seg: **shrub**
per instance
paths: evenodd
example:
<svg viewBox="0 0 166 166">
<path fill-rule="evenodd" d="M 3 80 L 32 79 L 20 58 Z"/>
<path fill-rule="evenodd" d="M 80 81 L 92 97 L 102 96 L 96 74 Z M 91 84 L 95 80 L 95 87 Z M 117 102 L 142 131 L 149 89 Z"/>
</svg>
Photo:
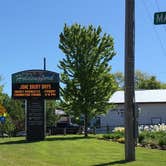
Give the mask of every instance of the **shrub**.
<svg viewBox="0 0 166 166">
<path fill-rule="evenodd" d="M 153 131 L 155 130 L 152 131 L 148 130 L 150 131 L 145 130 L 147 131 L 142 131 L 139 135 L 138 139 L 140 144 L 145 145 L 143 146 L 148 146 L 152 148 L 158 148 L 159 146 L 162 147 L 166 145 L 166 132 L 162 130 L 159 130 L 155 131 L 157 130 Z"/>
<path fill-rule="evenodd" d="M 124 133 L 125 130 L 124 127 L 116 127 L 116 129 L 115 127 L 113 131 L 116 132 L 120 132 Z"/>
<path fill-rule="evenodd" d="M 110 134 L 111 139 L 115 139 L 116 140 L 120 138 L 123 138 L 124 137 L 124 133 L 119 131 L 115 132 Z"/>
<path fill-rule="evenodd" d="M 144 133 L 140 133 L 142 134 L 139 134 L 138 138 L 138 142 L 140 143 L 144 143 L 143 142 L 145 138 L 145 134 Z"/>
<path fill-rule="evenodd" d="M 117 138 L 117 142 L 121 143 L 125 143 L 125 138 L 123 137 L 118 139 Z"/>
<path fill-rule="evenodd" d="M 103 137 L 105 139 L 111 139 L 115 141 L 117 141 L 117 139 L 124 138 L 124 130 L 119 131 L 121 130 L 117 130 L 112 133 L 108 134 L 104 134 Z"/>
<path fill-rule="evenodd" d="M 163 146 L 165 149 L 166 143 L 166 135 L 165 126 L 163 125 L 158 126 L 156 125 L 157 126 L 152 126 L 150 127 L 154 129 L 152 130 L 147 129 L 149 130 L 144 130 L 140 131 L 140 133 L 138 137 L 138 142 L 144 146 L 152 148 L 159 148 L 163 149 Z M 124 133 L 124 128 L 118 127 L 113 130 L 115 132 L 108 134 L 104 134 L 102 137 L 102 138 L 107 139 L 111 139 L 120 143 L 124 143 L 125 142 Z"/>
<path fill-rule="evenodd" d="M 166 145 L 166 136 L 159 138 L 158 143 L 160 146 Z"/>
<path fill-rule="evenodd" d="M 111 139 L 110 136 L 110 134 L 104 134 L 102 137 L 105 139 Z"/>
</svg>

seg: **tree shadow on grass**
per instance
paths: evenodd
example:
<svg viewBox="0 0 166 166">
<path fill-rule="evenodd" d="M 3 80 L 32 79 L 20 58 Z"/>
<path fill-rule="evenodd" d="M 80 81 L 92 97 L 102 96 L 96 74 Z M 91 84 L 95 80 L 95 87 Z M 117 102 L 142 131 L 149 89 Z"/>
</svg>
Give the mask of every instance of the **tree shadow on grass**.
<svg viewBox="0 0 166 166">
<path fill-rule="evenodd" d="M 92 166 L 109 166 L 119 164 L 125 164 L 129 162 L 124 160 L 118 160 L 120 161 L 115 161 L 111 162 L 98 164 Z"/>
<path fill-rule="evenodd" d="M 70 141 L 74 140 L 72 141 L 76 140 L 85 139 L 83 140 L 95 138 L 93 137 L 89 137 L 85 138 L 84 136 L 53 136 L 51 137 L 47 137 L 42 141 L 65 141 L 72 140 Z M 26 144 L 36 142 L 40 142 L 41 140 L 28 141 L 26 140 L 10 140 L 12 141 L 1 142 L 0 145 L 4 145 L 17 144 Z"/>
<path fill-rule="evenodd" d="M 54 137 L 48 137 L 44 140 L 49 141 L 66 141 L 71 140 L 71 141 L 83 139 L 85 140 L 94 138 L 95 137 L 91 137 L 77 136 L 56 136 Z"/>
<path fill-rule="evenodd" d="M 14 141 L 10 140 L 12 141 L 1 142 L 0 145 L 4 145 L 17 144 L 21 144 L 32 143 L 30 141 L 24 140 L 12 140 Z"/>
</svg>

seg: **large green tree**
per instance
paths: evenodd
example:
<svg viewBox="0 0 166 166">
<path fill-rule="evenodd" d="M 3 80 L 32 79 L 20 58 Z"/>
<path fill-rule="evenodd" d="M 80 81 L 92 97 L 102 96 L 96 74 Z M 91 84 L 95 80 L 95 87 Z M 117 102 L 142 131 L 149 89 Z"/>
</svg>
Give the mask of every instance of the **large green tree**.
<svg viewBox="0 0 166 166">
<path fill-rule="evenodd" d="M 0 105 L 2 110 L 0 111 L 5 111 L 6 116 L 5 117 L 5 122 L 0 122 L 0 135 L 2 134 L 3 136 L 3 133 L 8 133 L 6 134 L 11 135 L 15 128 L 15 126 L 11 119 L 10 115 L 8 113 L 7 104 L 6 106 L 7 102 L 6 104 L 6 98 L 10 99 L 9 98 L 8 95 L 3 93 L 3 89 L 4 85 L 1 83 L 2 81 L 2 77 L 0 76 Z M 9 104 L 8 106 L 11 104 L 7 103 Z"/>
<path fill-rule="evenodd" d="M 124 89 L 124 76 L 122 72 L 117 72 L 113 74 L 117 84 L 119 90 Z"/>
<path fill-rule="evenodd" d="M 147 73 L 143 72 L 139 71 L 141 70 L 136 70 L 135 75 L 135 89 L 166 89 L 166 84 L 161 82 L 157 80 L 155 76 L 152 76 Z M 120 89 L 124 89 L 124 76 L 122 72 L 118 72 L 114 73 L 114 76 L 119 88 Z"/>
<path fill-rule="evenodd" d="M 46 124 L 47 122 L 46 126 L 48 127 L 55 126 L 56 122 L 60 119 L 60 116 L 55 114 L 55 110 L 59 108 L 59 102 L 50 100 L 51 101 L 46 101 Z"/>
<path fill-rule="evenodd" d="M 110 73 L 111 67 L 109 63 L 115 54 L 114 50 L 114 46 L 113 39 L 110 35 L 102 34 L 102 30 L 100 26 L 95 28 L 91 25 L 87 27 L 82 26 L 77 24 L 73 24 L 75 25 L 69 26 L 65 25 L 63 31 L 60 35 L 60 41 L 59 48 L 64 52 L 65 56 L 60 62 L 59 68 L 62 69 L 61 80 L 64 85 L 65 85 L 62 91 L 62 99 L 63 107 L 75 116 L 79 116 L 83 115 L 84 119 L 85 137 L 87 136 L 87 129 L 89 120 L 96 115 L 102 113 L 106 111 L 110 105 L 108 101 L 113 92 L 116 90 L 116 86 L 114 78 Z"/>
<path fill-rule="evenodd" d="M 6 108 L 8 115 L 12 121 L 15 127 L 15 132 L 23 130 L 25 130 L 25 110 L 24 112 L 25 108 L 24 101 L 16 100 L 11 99 L 7 94 L 3 94 L 4 98 L 3 102 L 3 106 Z"/>
<path fill-rule="evenodd" d="M 3 89 L 4 85 L 1 83 L 2 81 L 2 77 L 0 76 L 0 104 L 4 103 L 3 102 Z"/>
<path fill-rule="evenodd" d="M 0 135 L 2 135 L 3 137 L 3 133 L 8 134 L 8 136 L 12 136 L 15 129 L 15 126 L 9 114 L 7 114 L 5 118 L 5 122 L 3 124 L 1 121 L 0 126 Z"/>
<path fill-rule="evenodd" d="M 150 76 L 149 78 L 145 79 L 141 79 L 137 85 L 137 87 L 135 88 L 140 89 L 161 89 L 161 83 L 157 80 L 155 76 Z"/>
</svg>

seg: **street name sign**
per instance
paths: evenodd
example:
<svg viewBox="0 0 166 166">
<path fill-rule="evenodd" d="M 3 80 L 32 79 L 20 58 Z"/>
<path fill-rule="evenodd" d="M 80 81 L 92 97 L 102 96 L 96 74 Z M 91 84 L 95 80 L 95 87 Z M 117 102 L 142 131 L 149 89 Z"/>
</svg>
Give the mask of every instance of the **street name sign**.
<svg viewBox="0 0 166 166">
<path fill-rule="evenodd" d="M 166 24 L 166 12 L 158 12 L 154 14 L 154 24 L 157 25 L 162 24 Z"/>
</svg>

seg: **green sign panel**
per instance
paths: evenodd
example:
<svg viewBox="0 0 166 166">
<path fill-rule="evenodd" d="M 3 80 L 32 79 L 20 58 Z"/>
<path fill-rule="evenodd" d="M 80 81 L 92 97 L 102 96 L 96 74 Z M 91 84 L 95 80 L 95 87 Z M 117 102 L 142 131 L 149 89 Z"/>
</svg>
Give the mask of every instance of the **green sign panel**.
<svg viewBox="0 0 166 166">
<path fill-rule="evenodd" d="M 166 24 L 166 12 L 157 12 L 159 13 L 155 13 L 154 16 L 154 23 L 155 25 L 162 24 Z"/>
<path fill-rule="evenodd" d="M 27 71 L 23 71 L 16 73 L 12 74 L 12 83 L 55 83 L 59 82 L 59 74 L 51 71 L 43 70 L 25 70 Z"/>
</svg>

